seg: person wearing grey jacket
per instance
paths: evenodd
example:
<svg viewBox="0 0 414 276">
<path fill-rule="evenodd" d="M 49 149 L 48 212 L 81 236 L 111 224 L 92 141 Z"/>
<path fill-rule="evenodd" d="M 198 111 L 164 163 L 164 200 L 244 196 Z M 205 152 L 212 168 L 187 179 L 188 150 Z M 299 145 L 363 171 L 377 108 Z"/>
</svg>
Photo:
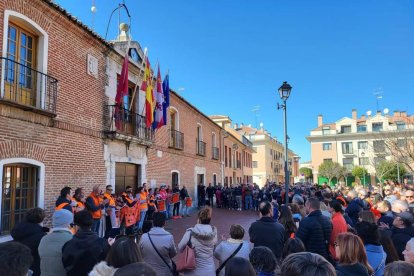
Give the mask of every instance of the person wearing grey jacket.
<svg viewBox="0 0 414 276">
<path fill-rule="evenodd" d="M 45 276 L 66 275 L 66 272 L 63 266 L 62 259 L 62 249 L 64 244 L 68 241 L 72 239 L 73 235 L 70 229 L 70 225 L 73 221 L 73 213 L 65 209 L 60 209 L 62 210 L 55 211 L 52 218 L 52 225 L 53 227 L 50 233 L 43 237 L 40 242 L 38 250 L 40 258 L 40 265 L 41 275 Z"/>
<path fill-rule="evenodd" d="M 249 260 L 250 249 L 251 250 L 249 241 L 243 241 L 243 236 L 244 238 L 245 231 L 241 225 L 235 224 L 230 227 L 230 238 L 226 240 L 221 242 L 214 250 L 214 256 L 219 262 L 219 268 L 225 262 L 236 252 L 236 254 L 232 257 L 240 257 Z M 219 276 L 225 276 L 225 265 L 219 272 Z"/>
<path fill-rule="evenodd" d="M 166 218 L 165 214 L 161 212 L 157 212 L 153 214 L 153 223 L 154 227 L 147 233 L 143 234 L 139 242 L 139 247 L 141 252 L 144 252 L 143 257 L 143 261 L 152 267 L 156 273 L 156 275 L 172 275 L 171 269 L 172 267 L 172 259 L 177 253 L 173 236 L 163 228 L 165 226 Z M 165 261 L 164 262 L 159 255 L 160 254 Z M 164 263 L 167 262 L 168 266 Z M 160 253 L 158 255 L 157 251 Z"/>
</svg>

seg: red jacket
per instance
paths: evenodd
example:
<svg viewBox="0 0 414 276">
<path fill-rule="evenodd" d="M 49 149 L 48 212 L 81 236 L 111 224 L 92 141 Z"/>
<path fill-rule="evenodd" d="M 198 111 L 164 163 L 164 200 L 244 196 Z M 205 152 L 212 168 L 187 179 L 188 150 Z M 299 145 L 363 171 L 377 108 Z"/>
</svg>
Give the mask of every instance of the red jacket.
<svg viewBox="0 0 414 276">
<path fill-rule="evenodd" d="M 135 225 L 140 218 L 140 205 L 138 204 L 133 205 L 135 206 L 129 207 L 126 205 L 120 209 L 120 219 L 121 223 L 125 218 L 125 227 L 128 227 L 132 225 Z"/>
<path fill-rule="evenodd" d="M 347 232 L 348 231 L 348 227 L 346 222 L 342 214 L 340 213 L 334 213 L 332 216 L 332 223 L 333 227 L 329 244 L 329 251 L 331 255 L 335 260 L 336 258 L 334 242 L 336 241 L 337 236 L 341 233 Z"/>
</svg>

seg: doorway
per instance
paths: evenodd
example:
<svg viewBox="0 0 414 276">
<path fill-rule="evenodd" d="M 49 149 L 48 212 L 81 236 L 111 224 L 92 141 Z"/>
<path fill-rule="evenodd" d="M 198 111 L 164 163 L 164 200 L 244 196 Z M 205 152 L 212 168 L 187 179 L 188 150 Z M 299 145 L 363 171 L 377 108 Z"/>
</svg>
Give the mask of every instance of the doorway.
<svg viewBox="0 0 414 276">
<path fill-rule="evenodd" d="M 141 165 L 126 163 L 116 163 L 115 176 L 115 192 L 116 194 L 120 194 L 125 191 L 126 186 L 131 186 L 133 189 L 133 193 L 134 193 L 137 187 L 141 185 L 142 185 L 141 180 Z"/>
</svg>

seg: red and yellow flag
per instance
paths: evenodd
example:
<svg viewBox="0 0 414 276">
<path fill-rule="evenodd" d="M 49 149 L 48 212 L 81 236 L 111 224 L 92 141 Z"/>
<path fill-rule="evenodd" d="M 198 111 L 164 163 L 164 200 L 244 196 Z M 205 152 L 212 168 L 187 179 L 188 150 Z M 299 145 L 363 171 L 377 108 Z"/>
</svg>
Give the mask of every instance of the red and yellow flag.
<svg viewBox="0 0 414 276">
<path fill-rule="evenodd" d="M 146 113 L 145 111 L 146 117 L 146 125 L 149 129 L 150 128 L 154 120 L 154 112 L 155 104 L 153 92 L 152 81 L 150 62 L 149 63 L 148 57 L 146 57 L 145 66 L 144 77 L 141 88 L 145 93 L 146 97 L 145 106 Z"/>
</svg>

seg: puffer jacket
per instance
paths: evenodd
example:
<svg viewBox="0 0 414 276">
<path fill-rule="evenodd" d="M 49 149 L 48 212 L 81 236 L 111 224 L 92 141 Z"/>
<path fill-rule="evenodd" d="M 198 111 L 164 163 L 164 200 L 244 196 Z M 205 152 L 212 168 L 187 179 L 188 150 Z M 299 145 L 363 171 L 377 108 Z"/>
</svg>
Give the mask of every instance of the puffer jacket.
<svg viewBox="0 0 414 276">
<path fill-rule="evenodd" d="M 302 240 L 305 246 L 306 251 L 319 254 L 329 261 L 331 259 L 328 250 L 328 245 L 330 240 L 332 229 L 332 224 L 329 218 L 323 216 L 320 210 L 316 210 L 311 212 L 307 217 L 300 222 L 298 230 L 296 233 L 296 237 Z"/>
<path fill-rule="evenodd" d="M 190 238 L 190 232 L 191 234 L 191 241 L 193 248 L 194 246 L 196 261 L 196 270 L 186 272 L 182 275 L 186 276 L 189 275 L 193 276 L 202 275 L 215 275 L 215 266 L 213 254 L 214 250 L 214 247 L 217 242 L 217 231 L 216 227 L 209 225 L 201 224 L 197 224 L 192 228 L 188 229 L 185 233 L 182 239 L 178 245 L 179 252 L 182 252 L 187 244 Z"/>
<path fill-rule="evenodd" d="M 113 276 L 115 273 L 117 269 L 113 267 L 108 265 L 105 261 L 102 261 L 94 266 L 93 269 L 89 274 L 89 276 Z"/>
</svg>

